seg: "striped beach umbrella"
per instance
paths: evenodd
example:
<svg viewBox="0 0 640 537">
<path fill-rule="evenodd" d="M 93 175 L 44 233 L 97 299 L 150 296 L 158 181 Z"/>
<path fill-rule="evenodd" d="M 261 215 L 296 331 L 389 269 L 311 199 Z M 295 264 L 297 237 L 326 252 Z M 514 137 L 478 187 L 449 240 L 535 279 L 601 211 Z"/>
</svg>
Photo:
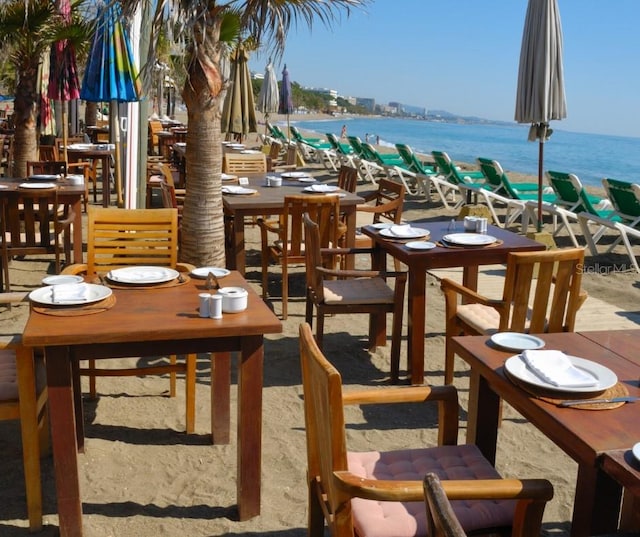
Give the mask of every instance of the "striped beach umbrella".
<svg viewBox="0 0 640 537">
<path fill-rule="evenodd" d="M 289 72 L 285 63 L 282 73 L 282 79 L 280 87 L 280 101 L 278 111 L 279 114 L 286 114 L 287 118 L 287 136 L 290 137 L 290 121 L 289 117 L 294 109 L 293 104 L 291 82 L 289 76 Z"/>
<path fill-rule="evenodd" d="M 542 204 L 544 145 L 552 133 L 548 123 L 552 120 L 560 120 L 566 117 L 566 107 L 562 56 L 563 52 L 563 38 L 559 10 L 556 0 L 529 0 L 527 10 L 523 33 L 517 85 L 515 120 L 520 123 L 530 123 L 529 141 L 539 141 L 538 170 L 538 220 L 537 229 L 541 232 L 542 222 Z"/>
<path fill-rule="evenodd" d="M 77 73 L 75 47 L 66 39 L 57 42 L 52 46 L 48 86 L 48 98 L 62 102 L 62 127 L 64 160 L 67 161 L 67 142 L 68 138 L 67 109 L 68 102 L 79 98 L 80 94 L 79 80 Z M 66 24 L 71 23 L 71 8 L 69 0 L 58 0 L 57 5 L 61 17 Z"/>
<path fill-rule="evenodd" d="M 110 139 L 115 145 L 115 174 L 118 205 L 123 206 L 122 194 L 120 132 L 117 103 L 139 101 L 141 94 L 141 84 L 133 58 L 133 54 L 128 34 L 123 24 L 120 3 L 111 0 L 100 7 L 96 30 L 80 93 L 82 99 L 93 102 L 109 102 Z"/>
</svg>

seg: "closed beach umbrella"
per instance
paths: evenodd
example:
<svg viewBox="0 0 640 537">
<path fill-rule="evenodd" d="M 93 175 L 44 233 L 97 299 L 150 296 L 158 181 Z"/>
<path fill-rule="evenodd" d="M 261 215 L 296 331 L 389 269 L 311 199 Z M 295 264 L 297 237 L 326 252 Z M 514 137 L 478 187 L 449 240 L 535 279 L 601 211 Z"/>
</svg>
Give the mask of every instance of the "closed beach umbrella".
<svg viewBox="0 0 640 537">
<path fill-rule="evenodd" d="M 57 41 L 52 47 L 48 87 L 48 95 L 50 99 L 61 101 L 62 105 L 62 127 L 64 160 L 67 160 L 68 127 L 67 122 L 67 105 L 70 100 L 78 99 L 80 94 L 76 63 L 75 47 L 67 40 Z M 69 0 L 58 0 L 58 9 L 63 20 L 67 24 L 71 22 L 71 10 Z"/>
<path fill-rule="evenodd" d="M 117 2 L 109 1 L 106 5 L 102 5 L 98 19 L 96 30 L 84 76 L 80 95 L 82 99 L 93 102 L 109 102 L 110 135 L 115 147 L 115 168 L 117 200 L 119 206 L 123 206 L 121 173 L 120 166 L 121 156 L 118 114 L 117 102 L 134 102 L 140 99 L 141 87 L 137 69 L 133 61 L 133 55 L 128 35 L 122 23 L 120 6 Z"/>
<path fill-rule="evenodd" d="M 282 74 L 282 79 L 280 89 L 280 100 L 278 113 L 287 115 L 287 135 L 290 136 L 290 129 L 289 116 L 293 111 L 292 89 L 288 70 L 286 64 L 285 65 Z"/>
<path fill-rule="evenodd" d="M 39 131 L 40 135 L 51 136 L 55 136 L 56 133 L 55 118 L 51 104 L 48 95 L 48 90 L 50 67 L 50 59 L 49 54 L 44 54 L 39 65 L 37 77 L 37 83 L 39 102 L 39 113 L 38 117 L 39 125 Z"/>
<path fill-rule="evenodd" d="M 529 141 L 539 141 L 538 170 L 539 193 L 538 198 L 538 231 L 541 231 L 542 222 L 541 213 L 542 201 L 544 144 L 553 131 L 549 127 L 549 120 L 559 120 L 566 117 L 566 108 L 562 59 L 563 41 L 560 17 L 557 0 L 529 0 L 523 34 L 519 67 L 515 116 L 517 123 L 530 123 Z"/>
<path fill-rule="evenodd" d="M 243 136 L 251 132 L 257 132 L 257 123 L 255 113 L 255 106 L 250 74 L 248 66 L 248 55 L 243 46 L 238 45 L 231 58 L 231 84 L 226 94 L 222 117 L 222 132 L 235 135 L 241 141 Z"/>
<path fill-rule="evenodd" d="M 266 66 L 263 80 L 258 99 L 257 107 L 264 115 L 266 121 L 268 121 L 270 114 L 278 112 L 280 99 L 277 79 L 271 61 Z"/>
</svg>

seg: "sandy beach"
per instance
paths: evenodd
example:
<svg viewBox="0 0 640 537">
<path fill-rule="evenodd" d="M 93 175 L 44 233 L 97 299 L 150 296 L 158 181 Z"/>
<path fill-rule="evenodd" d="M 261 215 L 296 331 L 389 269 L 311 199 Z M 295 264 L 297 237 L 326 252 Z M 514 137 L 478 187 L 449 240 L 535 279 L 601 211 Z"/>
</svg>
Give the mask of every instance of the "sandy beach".
<svg viewBox="0 0 640 537">
<path fill-rule="evenodd" d="M 169 399 L 167 378 L 98 378 L 99 398 L 85 402 L 86 450 L 78 456 L 86 537 L 203 537 L 227 535 L 259 535 L 271 537 L 301 537 L 306 535 L 306 460 L 303 407 L 297 336 L 299 324 L 304 321 L 303 269 L 293 269 L 288 319 L 283 322 L 283 333 L 265 337 L 265 372 L 263 398 L 262 515 L 245 522 L 237 521 L 235 472 L 236 378 L 232 373 L 232 439 L 229 445 L 209 445 L 209 357 L 199 356 L 195 435 L 184 435 L 184 384 L 179 382 L 177 398 Z M 498 445 L 497 467 L 505 477 L 547 477 L 555 487 L 555 497 L 547 506 L 544 519 L 545 535 L 568 536 L 577 464 L 507 405 Z M 325 330 L 325 353 L 341 372 L 345 388 L 374 387 L 388 382 L 389 345 L 372 354 L 366 351 L 367 320 L 365 315 L 329 318 Z M 348 444 L 354 450 L 401 448 L 434 443 L 436 432 L 431 419 L 416 407 L 409 405 L 393 410 L 349 408 Z M 15 537 L 28 535 L 18 424 L 0 421 L 0 536 Z M 637 312 L 640 296 L 639 276 L 635 271 L 616 271 L 613 267 L 630 266 L 623 247 L 618 246 L 612 255 L 587 258 L 583 284 L 589 295 L 615 305 L 619 311 Z M 437 278 L 429 276 L 425 361 L 426 383 L 441 384 L 444 355 L 444 304 Z M 33 290 L 52 269 L 51 259 L 28 258 L 11 263 L 13 290 Z M 57 523 L 55 490 L 51 454 L 43 459 L 45 535 L 55 535 Z M 438 203 L 408 197 L 403 215 L 408 222 L 457 217 L 457 211 L 445 210 Z M 249 228 L 247 281 L 260 293 L 260 245 L 258 228 Z M 469 371 L 458 361 L 455 381 L 460 397 L 460 442 L 465 442 Z M 19 331 L 28 316 L 28 305 L 0 309 L 2 333 Z M 317 165 L 314 170 L 324 181 L 333 182 L 336 177 Z M 269 300 L 277 314 L 282 310 L 279 296 Z M 271 267 L 272 288 L 277 289 L 278 268 Z M 357 192 L 367 192 L 374 187 L 361 182 Z M 570 246 L 565 234 L 557 240 L 558 246 Z M 403 344 L 401 369 L 406 371 L 406 349 Z"/>
</svg>

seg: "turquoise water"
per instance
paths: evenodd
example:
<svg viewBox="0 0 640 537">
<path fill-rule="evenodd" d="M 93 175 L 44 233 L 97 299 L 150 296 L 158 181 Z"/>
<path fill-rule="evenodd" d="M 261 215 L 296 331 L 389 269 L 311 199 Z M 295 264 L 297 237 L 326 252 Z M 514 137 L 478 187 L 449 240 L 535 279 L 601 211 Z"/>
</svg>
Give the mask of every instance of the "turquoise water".
<svg viewBox="0 0 640 537">
<path fill-rule="evenodd" d="M 375 136 L 380 136 L 380 144 L 392 147 L 396 143 L 405 143 L 412 147 L 415 152 L 428 153 L 433 150 L 446 151 L 454 161 L 473 163 L 477 157 L 486 157 L 499 161 L 505 170 L 519 172 L 537 176 L 539 143 L 527 141 L 528 125 L 464 125 L 405 119 L 379 118 L 342 118 L 327 120 L 294 122 L 298 127 L 322 134 L 332 132 L 339 136 L 343 125 L 347 126 L 347 134 L 359 136 L 364 142 L 366 133 L 370 134 L 370 142 L 375 143 Z M 608 177 L 626 181 L 640 183 L 640 138 L 623 137 L 569 132 L 560 130 L 562 122 L 553 122 L 554 134 L 544 146 L 543 169 L 575 173 L 583 184 L 600 187 L 602 178 Z"/>
</svg>

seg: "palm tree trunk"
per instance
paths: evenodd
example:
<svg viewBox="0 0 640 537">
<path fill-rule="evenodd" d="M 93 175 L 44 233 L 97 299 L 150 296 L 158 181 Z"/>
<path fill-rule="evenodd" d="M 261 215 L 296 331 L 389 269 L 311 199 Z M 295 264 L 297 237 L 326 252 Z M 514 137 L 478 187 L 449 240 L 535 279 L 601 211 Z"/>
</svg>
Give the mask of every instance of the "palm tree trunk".
<svg viewBox="0 0 640 537">
<path fill-rule="evenodd" d="M 15 94 L 14 109 L 14 114 L 15 123 L 13 165 L 11 172 L 11 176 L 22 178 L 27 176 L 27 161 L 37 161 L 37 94 L 35 83 L 37 76 L 29 74 L 29 68 L 27 72 L 21 73 Z M 32 72 L 37 72 L 37 63 Z"/>
<path fill-rule="evenodd" d="M 199 266 L 225 266 L 223 209 L 221 187 L 222 154 L 221 137 L 221 95 L 222 85 L 219 70 L 219 43 L 217 47 L 219 32 L 219 20 L 216 28 L 207 27 L 206 31 L 198 34 L 204 37 L 198 46 L 196 56 L 189 61 L 189 75 L 183 91 L 183 97 L 188 113 L 188 131 L 186 143 L 186 170 L 187 186 L 182 218 L 182 226 L 180 256 L 182 261 Z"/>
</svg>

